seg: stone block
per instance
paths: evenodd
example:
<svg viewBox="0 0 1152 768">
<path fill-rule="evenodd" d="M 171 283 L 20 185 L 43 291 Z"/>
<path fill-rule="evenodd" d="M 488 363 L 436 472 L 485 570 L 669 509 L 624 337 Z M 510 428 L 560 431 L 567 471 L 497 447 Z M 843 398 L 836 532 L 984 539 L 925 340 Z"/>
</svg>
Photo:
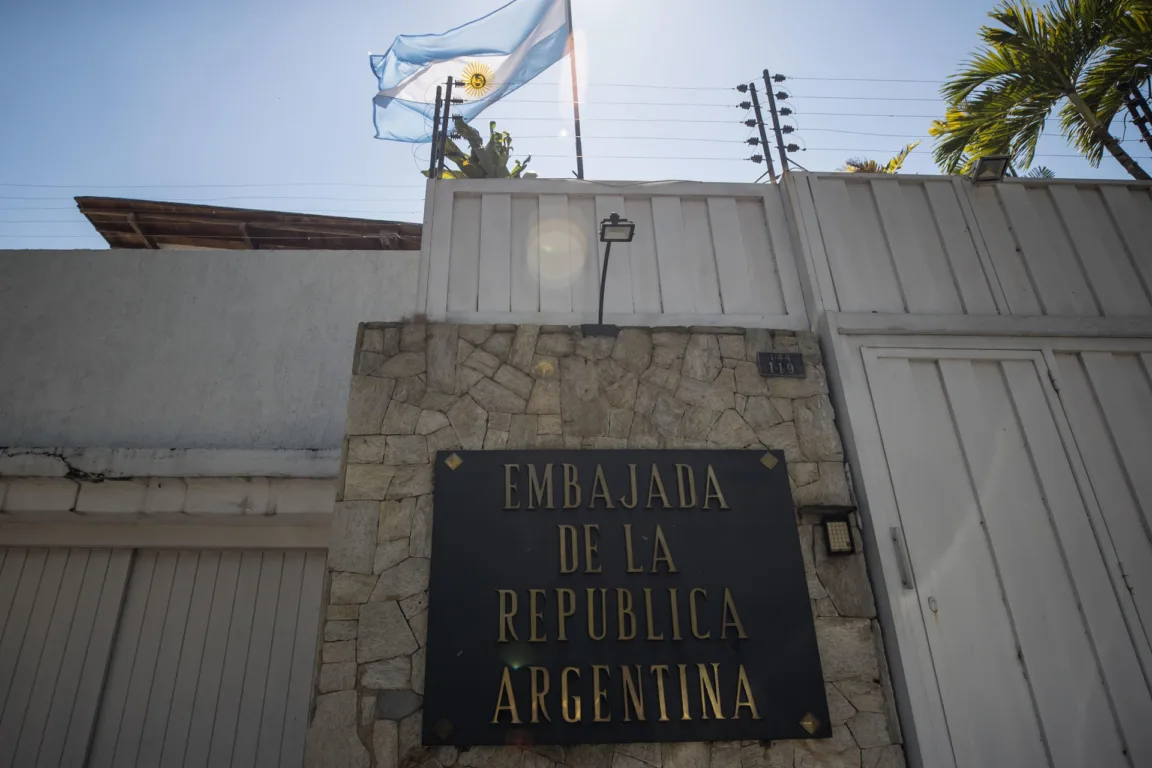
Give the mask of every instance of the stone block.
<svg viewBox="0 0 1152 768">
<path fill-rule="evenodd" d="M 833 682 L 850 678 L 876 679 L 880 673 L 873 645 L 871 622 L 865 619 L 822 617 L 814 619 L 824 679 Z"/>
<path fill-rule="evenodd" d="M 432 529 L 433 495 L 421 495 L 416 501 L 415 507 L 412 518 L 412 526 L 409 547 L 409 553 L 412 557 L 427 558 L 431 557 L 432 543 Z"/>
<path fill-rule="evenodd" d="M 411 656 L 411 688 L 420 695 L 424 695 L 425 690 L 426 648 L 421 648 Z"/>
<path fill-rule="evenodd" d="M 665 391 L 671 394 L 675 393 L 682 379 L 681 374 L 671 369 L 659 368 L 650 368 L 641 374 L 640 381 L 654 387 Z"/>
<path fill-rule="evenodd" d="M 830 598 L 825 597 L 814 601 L 814 608 L 813 615 L 817 617 L 834 616 L 838 615 L 834 604 Z"/>
<path fill-rule="evenodd" d="M 705 440 L 714 425 L 720 416 L 720 412 L 700 406 L 691 406 L 686 410 L 682 427 L 683 435 L 686 439 Z"/>
<path fill-rule="evenodd" d="M 561 357 L 573 354 L 576 344 L 574 336 L 570 333 L 541 333 L 538 338 L 534 352 L 539 355 Z"/>
<path fill-rule="evenodd" d="M 539 326 L 523 324 L 516 329 L 508 355 L 508 363 L 523 371 L 528 372 L 531 366 L 533 356 L 535 352 L 539 335 Z"/>
<path fill-rule="evenodd" d="M 660 392 L 657 396 L 650 418 L 651 422 L 658 432 L 668 437 L 679 437 L 681 433 L 682 421 L 686 408 L 684 404 L 664 392 Z"/>
<path fill-rule="evenodd" d="M 710 768 L 710 747 L 708 743 L 700 742 L 680 742 L 660 744 L 662 768 Z"/>
<path fill-rule="evenodd" d="M 831 683 L 825 683 L 826 695 L 829 710 L 830 724 L 834 726 L 840 726 L 845 724 L 856 715 L 856 710 L 842 693 Z"/>
<path fill-rule="evenodd" d="M 483 378 L 483 374 L 476 370 L 470 368 L 458 367 L 456 373 L 455 394 L 460 395 L 467 392 L 478 382 Z"/>
<path fill-rule="evenodd" d="M 843 452 L 840 437 L 835 425 L 833 408 L 827 395 L 818 395 L 813 397 L 794 401 L 795 420 L 801 451 L 808 460 L 821 461 L 843 461 Z"/>
<path fill-rule="evenodd" d="M 406 538 L 390 540 L 386 543 L 376 545 L 372 573 L 379 574 L 399 564 L 409 557 L 410 540 Z"/>
<path fill-rule="evenodd" d="M 542 415 L 538 417 L 538 435 L 558 435 L 562 434 L 561 419 L 560 415 Z"/>
<path fill-rule="evenodd" d="M 744 418 L 754 429 L 759 430 L 769 428 L 781 423 L 785 420 L 768 397 L 756 396 L 749 396 L 743 414 Z"/>
<path fill-rule="evenodd" d="M 679 373 L 682 367 L 683 354 L 683 350 L 678 350 L 671 347 L 661 346 L 654 346 L 651 365 L 654 367 L 667 368 L 675 372 Z"/>
<path fill-rule="evenodd" d="M 385 463 L 394 465 L 417 464 L 424 464 L 428 462 L 427 441 L 425 436 L 420 435 L 387 436 L 384 458 Z"/>
<path fill-rule="evenodd" d="M 615 751 L 641 761 L 646 764 L 655 768 L 661 768 L 662 762 L 660 744 L 648 742 L 650 743 L 625 743 L 616 745 Z"/>
<path fill-rule="evenodd" d="M 321 695 L 316 698 L 315 711 L 307 732 L 304 764 L 305 768 L 327 768 L 332 765 L 344 768 L 368 768 L 371 758 L 357 735 L 357 691 L 348 690 Z"/>
<path fill-rule="evenodd" d="M 592 360 L 600 360 L 608 358 L 611 354 L 615 341 L 612 337 L 598 336 L 581 337 L 577 342 L 576 347 L 575 354 L 581 357 Z"/>
<path fill-rule="evenodd" d="M 532 389 L 526 408 L 527 412 L 531 414 L 560 414 L 560 382 L 555 380 L 536 380 Z"/>
<path fill-rule="evenodd" d="M 534 378 L 510 365 L 503 365 L 498 369 L 493 377 L 494 381 L 522 398 L 528 398 L 533 390 Z"/>
<path fill-rule="evenodd" d="M 354 640 L 356 636 L 356 621 L 339 620 L 341 621 L 326 621 L 324 629 L 324 641 L 331 642 L 347 640 Z"/>
<path fill-rule="evenodd" d="M 402 325 L 400 329 L 400 350 L 407 351 L 421 352 L 426 350 L 426 338 L 427 326 L 422 324 L 413 324 Z"/>
<path fill-rule="evenodd" d="M 797 487 L 801 487 L 818 481 L 819 477 L 819 465 L 814 462 L 797 462 L 788 464 L 788 472 L 790 477 Z"/>
<path fill-rule="evenodd" d="M 410 690 L 392 690 L 381 692 L 377 698 L 376 717 L 380 720 L 399 720 L 408 716 L 419 710 L 422 705 L 423 697 Z"/>
<path fill-rule="evenodd" d="M 333 572 L 331 580 L 330 604 L 360 604 L 366 602 L 376 585 L 377 579 L 374 575 L 342 572 Z"/>
<path fill-rule="evenodd" d="M 511 414 L 507 413 L 495 413 L 489 414 L 487 427 L 489 431 L 494 430 L 509 431 L 511 426 Z"/>
<path fill-rule="evenodd" d="M 825 373 L 823 367 L 806 360 L 805 365 L 806 376 L 804 379 L 783 377 L 767 379 L 770 395 L 774 397 L 792 399 L 800 399 L 828 393 Z"/>
<path fill-rule="evenodd" d="M 428 586 L 429 566 L 430 560 L 426 558 L 410 558 L 381 574 L 370 598 L 372 603 L 400 600 L 426 590 Z"/>
<path fill-rule="evenodd" d="M 424 591 L 400 601 L 401 610 L 406 619 L 410 621 L 417 615 L 426 611 L 428 607 L 428 592 Z"/>
<path fill-rule="evenodd" d="M 495 356 L 501 361 L 507 360 L 512 343 L 513 334 L 505 332 L 499 332 L 494 334 L 481 346 L 485 351 Z"/>
<path fill-rule="evenodd" d="M 723 447 L 742 447 L 757 442 L 757 435 L 740 416 L 735 410 L 729 409 L 722 413 L 708 435 L 708 441 Z"/>
<path fill-rule="evenodd" d="M 424 372 L 426 367 L 425 354 L 417 352 L 401 352 L 391 357 L 374 371 L 373 375 L 377 377 L 398 378 L 413 376 Z"/>
<path fill-rule="evenodd" d="M 617 408 L 609 408 L 609 414 L 608 437 L 625 438 L 629 436 L 634 415 L 633 411 L 629 409 Z"/>
<path fill-rule="evenodd" d="M 852 501 L 844 465 L 836 462 L 822 462 L 818 464 L 820 476 L 819 481 L 796 489 L 793 495 L 796 507 L 827 505 L 850 505 Z"/>
<path fill-rule="evenodd" d="M 489 377 L 493 376 L 501 366 L 501 362 L 499 358 L 481 349 L 476 349 L 463 364 L 468 368 L 475 370 Z"/>
<path fill-rule="evenodd" d="M 638 414 L 646 416 L 650 415 L 655 403 L 656 397 L 660 390 L 650 384 L 641 382 L 638 387 L 634 409 Z"/>
<path fill-rule="evenodd" d="M 857 539 L 858 554 L 843 556 L 828 556 L 826 535 L 822 525 L 813 526 L 815 562 L 816 573 L 841 617 L 872 618 L 877 615 L 869 579 L 865 569 L 864 556 L 859 553 L 860 548 L 859 533 L 852 530 Z"/>
<path fill-rule="evenodd" d="M 395 387 L 395 380 L 364 376 L 353 376 L 350 385 L 346 424 L 346 431 L 350 435 L 378 434 Z"/>
<path fill-rule="evenodd" d="M 379 430 L 382 435 L 409 435 L 413 434 L 421 412 L 420 408 L 408 403 L 404 403 L 394 399 L 390 403 Z"/>
<path fill-rule="evenodd" d="M 482 378 L 469 390 L 469 394 L 481 407 L 490 412 L 515 413 L 524 413 L 527 404 L 527 400 L 504 386 L 490 379 Z"/>
<path fill-rule="evenodd" d="M 364 330 L 361 342 L 361 350 L 371 352 L 382 353 L 384 349 L 384 329 L 380 328 L 370 328 Z"/>
<path fill-rule="evenodd" d="M 906 765 L 902 746 L 896 744 L 875 748 L 862 749 L 862 768 L 905 768 Z"/>
<path fill-rule="evenodd" d="M 736 392 L 736 384 L 734 371 L 726 368 L 718 373 L 712 383 L 713 387 L 734 393 Z"/>
<path fill-rule="evenodd" d="M 538 434 L 535 443 L 535 448 L 540 450 L 563 449 L 565 446 L 563 434 Z M 580 438 L 573 438 L 576 440 L 580 440 Z"/>
<path fill-rule="evenodd" d="M 812 525 L 799 525 L 798 531 L 809 596 L 811 600 L 818 600 L 827 597 L 827 593 L 816 574 L 814 554 L 814 534 Z"/>
<path fill-rule="evenodd" d="M 492 334 L 495 327 L 491 324 L 478 324 L 474 325 L 459 325 L 458 330 L 459 338 L 463 339 L 476 346 L 482 345 Z"/>
<path fill-rule="evenodd" d="M 532 361 L 529 373 L 534 379 L 556 379 L 559 374 L 559 358 L 548 356 L 534 355 Z"/>
<path fill-rule="evenodd" d="M 733 409 L 735 404 L 733 392 L 722 387 L 712 384 L 685 377 L 681 379 L 675 394 L 678 399 L 689 405 L 694 405 L 717 411 Z"/>
<path fill-rule="evenodd" d="M 769 768 L 794 768 L 794 751 L 793 742 L 789 741 L 778 741 L 770 743 L 765 755 L 767 762 Z"/>
<path fill-rule="evenodd" d="M 722 361 L 717 338 L 714 334 L 692 334 L 686 347 L 681 371 L 682 377 L 711 383 L 722 368 Z"/>
<path fill-rule="evenodd" d="M 747 396 L 767 396 L 769 392 L 767 380 L 760 373 L 756 363 L 743 361 L 735 364 L 734 373 L 737 392 Z"/>
<path fill-rule="evenodd" d="M 756 430 L 756 434 L 759 439 L 767 448 L 775 450 L 783 450 L 787 462 L 804 460 L 799 448 L 798 438 L 794 424 L 790 422 L 785 422 L 771 427 Z"/>
<path fill-rule="evenodd" d="M 318 683 L 318 689 L 321 694 L 337 691 L 346 691 L 355 689 L 356 665 L 354 661 L 326 664 L 321 665 Z"/>
<path fill-rule="evenodd" d="M 426 391 L 419 404 L 422 409 L 445 413 L 456 401 L 456 394 Z"/>
<path fill-rule="evenodd" d="M 689 335 L 686 331 L 664 330 L 653 330 L 651 336 L 653 344 L 658 347 L 664 347 L 672 349 L 682 354 L 684 352 L 689 340 Z"/>
<path fill-rule="evenodd" d="M 608 425 L 608 402 L 601 395 L 596 365 L 590 361 L 577 357 L 566 357 L 561 360 L 561 413 L 565 426 L 565 433 L 581 437 L 601 436 L 606 434 Z"/>
<path fill-rule="evenodd" d="M 501 450 L 506 448 L 509 434 L 509 431 L 499 430 L 489 428 L 485 436 L 483 450 Z"/>
<path fill-rule="evenodd" d="M 639 380 L 635 374 L 628 373 L 604 389 L 604 393 L 612 407 L 630 409 L 634 408 Z"/>
<path fill-rule="evenodd" d="M 463 447 L 460 440 L 452 426 L 447 426 L 427 436 L 428 442 L 428 451 L 430 463 L 435 462 L 438 453 L 446 453 L 451 451 L 458 450 Z"/>
<path fill-rule="evenodd" d="M 510 428 L 506 445 L 510 449 L 524 449 L 534 447 L 538 430 L 538 417 L 530 414 L 515 414 L 511 416 Z"/>
<path fill-rule="evenodd" d="M 356 658 L 356 644 L 355 639 L 324 643 L 322 647 L 321 657 L 323 663 L 355 662 Z"/>
<path fill-rule="evenodd" d="M 389 487 L 396 471 L 394 467 L 374 464 L 349 464 L 345 469 L 345 485 L 343 497 L 345 501 L 374 499 L 379 500 L 386 498 Z"/>
<path fill-rule="evenodd" d="M 418 644 L 422 647 L 426 646 L 427 634 L 428 613 L 426 610 L 413 616 L 409 620 L 409 625 Z"/>
<path fill-rule="evenodd" d="M 889 745 L 891 742 L 886 715 L 881 713 L 865 712 L 859 712 L 848 721 L 847 725 L 858 746 L 862 748 L 871 748 Z"/>
<path fill-rule="evenodd" d="M 416 501 L 413 497 L 399 501 L 393 500 L 381 502 L 379 507 L 378 542 L 383 543 L 393 540 L 410 537 L 411 522 Z"/>
<path fill-rule="evenodd" d="M 441 429 L 449 425 L 447 417 L 444 413 L 433 410 L 422 410 L 418 419 L 415 431 L 416 435 L 428 435 Z"/>
<path fill-rule="evenodd" d="M 129 479 L 111 479 L 98 483 L 81 482 L 75 504 L 75 512 L 89 514 L 125 514 L 132 515 L 145 511 L 144 503 L 148 488 L 145 480 Z"/>
<path fill-rule="evenodd" d="M 347 605 L 329 605 L 326 609 L 325 618 L 331 621 L 346 620 L 356 620 L 358 616 L 358 607 Z"/>
<path fill-rule="evenodd" d="M 386 438 L 381 435 L 371 435 L 369 436 L 352 436 L 347 439 L 347 449 L 346 460 L 348 464 L 378 464 L 383 462 L 386 443 Z"/>
<path fill-rule="evenodd" d="M 744 360 L 745 354 L 745 339 L 744 334 L 723 334 L 718 336 L 718 340 L 721 356 L 724 358 L 731 358 L 737 360 Z"/>
<path fill-rule="evenodd" d="M 427 388 L 424 375 L 418 375 L 397 379 L 396 389 L 393 394 L 393 400 L 396 400 L 414 405 L 419 404 L 426 393 Z"/>
<path fill-rule="evenodd" d="M 871 680 L 845 679 L 837 682 L 836 686 L 852 704 L 855 709 L 864 712 L 870 712 L 883 713 L 887 711 L 883 693 L 881 686 Z"/>
<path fill-rule="evenodd" d="M 387 660 L 372 662 L 364 665 L 361 672 L 360 684 L 365 688 L 379 690 L 406 690 L 410 688 L 411 666 L 410 659 L 405 656 L 399 656 Z"/>
<path fill-rule="evenodd" d="M 400 764 L 398 749 L 399 744 L 398 725 L 395 721 L 385 720 L 373 722 L 372 737 L 376 768 L 399 768 Z"/>
<path fill-rule="evenodd" d="M 372 572 L 379 518 L 379 505 L 371 501 L 344 501 L 335 503 L 332 515 L 328 560 L 328 568 L 333 570 L 368 574 Z"/>
<path fill-rule="evenodd" d="M 393 601 L 386 602 L 371 602 L 361 606 L 357 642 L 357 662 L 364 663 L 409 655 L 418 649 L 418 645 L 397 603 Z"/>
<path fill-rule="evenodd" d="M 648 329 L 640 328 L 622 328 L 619 333 L 612 351 L 611 358 L 628 371 L 637 374 L 643 373 L 651 364 L 653 347 L 651 333 Z"/>
<path fill-rule="evenodd" d="M 726 742 L 713 742 L 711 746 L 710 764 L 711 768 L 741 768 L 741 750 L 738 743 Z"/>
<path fill-rule="evenodd" d="M 387 499 L 398 499 L 413 496 L 419 496 L 432 493 L 433 472 L 430 463 L 420 465 L 408 465 L 395 468 L 395 472 L 387 491 Z"/>
<path fill-rule="evenodd" d="M 573 768 L 610 768 L 614 752 L 613 745 L 607 744 L 603 745 L 569 745 L 566 750 L 565 764 Z M 698 768 L 695 766 L 678 766 L 675 768 Z M 702 768 L 709 768 L 705 764 Z"/>
<path fill-rule="evenodd" d="M 466 395 L 460 398 L 447 413 L 451 425 L 464 449 L 475 450 L 482 448 L 487 421 L 487 412 L 482 408 L 470 397 Z"/>
</svg>

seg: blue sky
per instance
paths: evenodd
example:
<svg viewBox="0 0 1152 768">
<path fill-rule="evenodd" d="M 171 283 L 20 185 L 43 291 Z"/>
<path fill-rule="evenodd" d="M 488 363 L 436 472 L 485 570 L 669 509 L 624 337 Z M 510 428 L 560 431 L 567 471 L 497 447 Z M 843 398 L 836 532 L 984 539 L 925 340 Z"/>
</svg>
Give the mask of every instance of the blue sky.
<svg viewBox="0 0 1152 768">
<path fill-rule="evenodd" d="M 351 0 L 112 0 L 103 4 L 70 0 L 0 0 L 0 203 L 0 248 L 100 248 L 105 243 L 76 211 L 72 196 L 92 194 L 419 221 L 428 147 L 374 140 L 371 103 L 375 88 L 367 53 L 384 53 L 397 33 L 440 32 L 496 9 L 502 0 L 411 2 Z M 833 170 L 848 156 L 890 157 L 906 142 L 925 135 L 932 116 L 942 113 L 936 82 L 885 82 L 892 79 L 940 81 L 970 53 L 991 2 L 717 0 L 572 0 L 582 54 L 586 175 L 590 179 L 754 181 L 765 167 L 740 160 L 759 150 L 740 143 L 750 133 L 733 86 L 757 76 L 765 66 L 793 77 L 781 87 L 792 94 L 796 143 L 808 148 L 792 157 L 811 170 Z M 545 177 L 572 176 L 571 105 L 561 82 L 567 60 L 486 112 L 514 136 L 517 156 L 533 154 L 532 168 Z M 1042 140 L 1038 160 L 1063 177 L 1122 177 L 1124 171 L 1107 156 L 1098 170 L 1078 159 L 1054 130 Z M 934 173 L 927 140 L 905 166 L 907 173 Z M 1138 157 L 1152 154 L 1132 141 L 1126 146 Z"/>
</svg>

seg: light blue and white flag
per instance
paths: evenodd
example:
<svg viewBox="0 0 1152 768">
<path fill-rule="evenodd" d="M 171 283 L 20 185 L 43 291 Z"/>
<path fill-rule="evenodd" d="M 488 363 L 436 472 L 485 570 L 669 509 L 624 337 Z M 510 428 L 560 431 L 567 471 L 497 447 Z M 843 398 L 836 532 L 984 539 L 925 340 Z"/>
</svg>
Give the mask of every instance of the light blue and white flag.
<svg viewBox="0 0 1152 768">
<path fill-rule="evenodd" d="M 371 66 L 379 81 L 379 92 L 373 101 L 376 138 L 413 142 L 429 142 L 437 86 L 445 83 L 450 75 L 465 85 L 454 87 L 453 96 L 466 99 L 454 111 L 467 120 L 473 118 L 489 105 L 535 77 L 564 56 L 570 29 L 565 0 L 515 0 L 484 17 L 441 34 L 398 36 L 386 54 L 371 56 Z"/>
</svg>

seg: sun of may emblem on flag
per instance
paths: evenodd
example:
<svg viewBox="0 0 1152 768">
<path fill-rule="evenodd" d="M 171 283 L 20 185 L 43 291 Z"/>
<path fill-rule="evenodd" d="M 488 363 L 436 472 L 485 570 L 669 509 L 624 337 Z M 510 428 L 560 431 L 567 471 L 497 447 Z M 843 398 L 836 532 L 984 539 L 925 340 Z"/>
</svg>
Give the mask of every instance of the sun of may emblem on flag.
<svg viewBox="0 0 1152 768">
<path fill-rule="evenodd" d="M 463 75 L 465 91 L 469 97 L 478 98 L 485 96 L 493 87 L 492 70 L 486 64 L 479 62 L 471 62 L 464 68 Z"/>
</svg>

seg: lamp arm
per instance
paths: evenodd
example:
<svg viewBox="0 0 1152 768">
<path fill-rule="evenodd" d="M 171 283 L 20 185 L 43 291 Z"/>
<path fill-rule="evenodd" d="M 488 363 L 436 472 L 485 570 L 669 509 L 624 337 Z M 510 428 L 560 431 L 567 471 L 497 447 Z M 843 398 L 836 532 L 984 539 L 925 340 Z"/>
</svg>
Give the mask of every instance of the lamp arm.
<svg viewBox="0 0 1152 768">
<path fill-rule="evenodd" d="M 610 252 L 612 245 L 612 241 L 607 241 L 605 251 L 602 272 L 600 281 L 599 302 L 598 324 L 603 326 L 604 302 L 606 278 Z"/>
</svg>

